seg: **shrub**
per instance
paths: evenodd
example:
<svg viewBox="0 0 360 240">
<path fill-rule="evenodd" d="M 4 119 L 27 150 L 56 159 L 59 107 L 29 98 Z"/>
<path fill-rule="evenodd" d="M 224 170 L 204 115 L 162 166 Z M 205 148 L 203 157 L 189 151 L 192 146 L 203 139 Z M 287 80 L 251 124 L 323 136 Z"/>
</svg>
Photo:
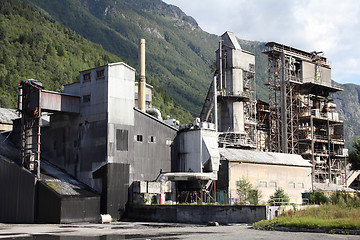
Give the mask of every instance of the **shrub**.
<svg viewBox="0 0 360 240">
<path fill-rule="evenodd" d="M 270 198 L 268 202 L 271 206 L 277 206 L 289 204 L 290 200 L 289 196 L 286 193 L 283 189 L 279 188 L 278 188 L 272 196 L 270 196 Z"/>
<path fill-rule="evenodd" d="M 322 192 L 316 191 L 313 192 L 308 195 L 308 197 L 309 203 L 314 204 L 324 204 L 329 202 L 329 200 L 326 195 Z"/>
<path fill-rule="evenodd" d="M 239 204 L 251 204 L 255 205 L 259 204 L 259 200 L 261 197 L 261 192 L 257 189 L 252 187 L 251 183 L 247 180 L 243 178 L 237 182 L 237 191 L 239 199 Z"/>
</svg>

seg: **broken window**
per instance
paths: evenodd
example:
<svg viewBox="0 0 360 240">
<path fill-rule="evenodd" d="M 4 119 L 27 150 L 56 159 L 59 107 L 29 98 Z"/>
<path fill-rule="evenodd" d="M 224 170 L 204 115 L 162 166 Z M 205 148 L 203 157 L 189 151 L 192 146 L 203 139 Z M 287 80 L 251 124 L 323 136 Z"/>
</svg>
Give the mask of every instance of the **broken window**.
<svg viewBox="0 0 360 240">
<path fill-rule="evenodd" d="M 116 131 L 116 149 L 119 151 L 128 151 L 128 130 L 118 129 Z"/>
<path fill-rule="evenodd" d="M 97 76 L 97 80 L 99 80 L 104 79 L 105 75 L 104 77 L 104 69 L 100 69 L 102 70 L 96 71 Z"/>
<path fill-rule="evenodd" d="M 149 136 L 149 138 L 148 142 L 151 143 L 156 143 L 156 137 L 154 136 Z"/>
<path fill-rule="evenodd" d="M 89 95 L 84 95 L 83 98 L 83 103 L 85 103 L 90 102 L 91 98 L 91 97 L 90 93 Z"/>
<path fill-rule="evenodd" d="M 142 135 L 138 135 L 137 134 L 136 139 L 138 142 L 142 142 L 143 140 L 143 136 Z"/>
<path fill-rule="evenodd" d="M 87 82 L 91 81 L 91 73 L 90 72 L 83 75 L 83 82 Z"/>
</svg>

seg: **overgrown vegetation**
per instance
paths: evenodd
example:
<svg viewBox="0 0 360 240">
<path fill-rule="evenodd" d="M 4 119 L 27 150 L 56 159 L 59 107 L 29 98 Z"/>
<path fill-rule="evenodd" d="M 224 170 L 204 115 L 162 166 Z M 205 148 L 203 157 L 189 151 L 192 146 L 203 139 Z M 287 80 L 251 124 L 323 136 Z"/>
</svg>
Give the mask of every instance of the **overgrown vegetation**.
<svg viewBox="0 0 360 240">
<path fill-rule="evenodd" d="M 322 192 L 316 191 L 313 192 L 308 195 L 308 199 L 310 204 L 324 204 L 329 202 L 329 200 L 327 196 Z"/>
<path fill-rule="evenodd" d="M 337 191 L 328 197 L 318 193 L 312 196 L 317 196 L 317 200 L 314 202 L 327 202 L 324 204 L 308 208 L 305 210 L 291 210 L 282 214 L 278 217 L 272 220 L 264 220 L 253 224 L 254 228 L 267 229 L 272 229 L 277 226 L 304 228 L 308 228 L 312 229 L 314 228 L 337 229 L 355 229 L 360 230 L 360 194 L 358 193 L 354 195 L 341 191 Z M 326 200 L 324 200 L 324 196 L 325 196 Z"/>
<path fill-rule="evenodd" d="M 259 200 L 261 197 L 261 193 L 258 189 L 253 187 L 251 183 L 247 180 L 243 178 L 237 182 L 238 204 L 248 204 L 257 205 L 259 204 Z"/>
</svg>

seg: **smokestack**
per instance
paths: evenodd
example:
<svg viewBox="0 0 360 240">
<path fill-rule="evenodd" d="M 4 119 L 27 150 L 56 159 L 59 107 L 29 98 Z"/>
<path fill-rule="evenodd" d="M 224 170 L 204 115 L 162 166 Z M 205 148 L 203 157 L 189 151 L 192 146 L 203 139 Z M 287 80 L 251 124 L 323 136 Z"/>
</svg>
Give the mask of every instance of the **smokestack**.
<svg viewBox="0 0 360 240">
<path fill-rule="evenodd" d="M 146 108 L 145 100 L 146 96 L 146 92 L 145 94 L 146 88 L 145 68 L 145 39 L 139 39 L 139 49 L 138 56 L 139 72 L 138 91 L 138 107 L 141 111 L 145 112 Z"/>
</svg>

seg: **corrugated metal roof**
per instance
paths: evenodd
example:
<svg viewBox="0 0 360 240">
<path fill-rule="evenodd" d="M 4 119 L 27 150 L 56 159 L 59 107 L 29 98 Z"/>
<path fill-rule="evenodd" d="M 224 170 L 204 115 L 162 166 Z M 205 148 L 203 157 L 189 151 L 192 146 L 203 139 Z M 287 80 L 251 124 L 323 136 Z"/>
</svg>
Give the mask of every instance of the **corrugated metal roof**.
<svg viewBox="0 0 360 240">
<path fill-rule="evenodd" d="M 299 155 L 293 154 L 289 154 L 270 152 L 262 152 L 250 150 L 237 149 L 233 148 L 219 148 L 220 155 L 226 159 L 230 161 L 248 162 L 251 163 L 265 164 L 282 165 L 292 166 L 313 167 L 309 162 L 305 160 Z"/>
<path fill-rule="evenodd" d="M 355 190 L 351 188 L 345 187 L 344 186 L 332 183 L 315 183 L 314 182 L 313 187 L 314 185 L 313 190 L 318 191 L 330 192 L 341 191 L 351 192 L 355 192 Z"/>
<path fill-rule="evenodd" d="M 17 113 L 16 110 L 12 109 L 2 108 L 0 108 L 0 123 L 12 124 L 12 120 L 17 119 L 15 118 L 20 118 Z"/>
</svg>

